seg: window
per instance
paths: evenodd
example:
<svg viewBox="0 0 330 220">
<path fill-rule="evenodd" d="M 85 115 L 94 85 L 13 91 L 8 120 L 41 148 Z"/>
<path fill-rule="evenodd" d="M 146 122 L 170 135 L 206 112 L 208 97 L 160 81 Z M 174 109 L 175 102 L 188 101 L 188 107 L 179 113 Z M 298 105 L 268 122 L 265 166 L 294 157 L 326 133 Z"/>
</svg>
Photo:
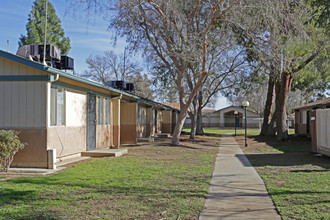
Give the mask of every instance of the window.
<svg viewBox="0 0 330 220">
<path fill-rule="evenodd" d="M 52 86 L 51 88 L 50 113 L 50 118 L 51 116 L 50 122 L 51 126 L 57 126 L 64 125 L 65 121 L 65 92 L 63 88 L 59 87 Z"/>
<path fill-rule="evenodd" d="M 110 99 L 105 99 L 105 123 L 106 125 L 110 125 L 110 115 L 111 111 L 110 106 L 111 106 Z"/>
<path fill-rule="evenodd" d="M 98 125 L 103 125 L 104 123 L 104 98 L 98 97 Z"/>
<path fill-rule="evenodd" d="M 147 121 L 146 116 L 146 108 L 141 106 L 138 106 L 138 124 L 144 124 L 148 123 L 145 121 Z"/>
</svg>

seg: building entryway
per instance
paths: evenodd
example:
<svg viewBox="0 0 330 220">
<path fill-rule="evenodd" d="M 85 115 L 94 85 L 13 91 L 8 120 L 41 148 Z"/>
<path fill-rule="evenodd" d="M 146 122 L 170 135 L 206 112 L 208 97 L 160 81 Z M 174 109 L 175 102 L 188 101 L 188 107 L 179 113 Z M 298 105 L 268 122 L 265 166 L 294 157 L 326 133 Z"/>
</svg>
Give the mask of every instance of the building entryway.
<svg viewBox="0 0 330 220">
<path fill-rule="evenodd" d="M 87 129 L 86 150 L 88 151 L 96 149 L 96 96 L 92 94 L 88 94 L 87 97 Z"/>
</svg>

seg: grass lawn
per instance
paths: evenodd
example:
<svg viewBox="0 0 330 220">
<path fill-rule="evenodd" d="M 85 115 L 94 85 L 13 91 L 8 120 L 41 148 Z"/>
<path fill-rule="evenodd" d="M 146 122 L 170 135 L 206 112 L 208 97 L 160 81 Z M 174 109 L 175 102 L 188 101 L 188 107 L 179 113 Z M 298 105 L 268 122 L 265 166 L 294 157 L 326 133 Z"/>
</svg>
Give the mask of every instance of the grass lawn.
<svg viewBox="0 0 330 220">
<path fill-rule="evenodd" d="M 249 145 L 247 148 L 243 147 L 242 148 L 251 163 L 255 168 L 264 181 L 269 192 L 277 208 L 283 219 L 330 219 L 330 158 L 325 156 L 319 157 L 314 156 L 311 152 L 311 143 L 307 138 L 295 137 L 290 137 L 289 141 L 285 142 L 277 142 L 275 139 L 258 137 L 252 138 L 250 137 L 248 141 Z M 244 137 L 237 137 L 236 140 L 243 145 Z"/>
<path fill-rule="evenodd" d="M 129 155 L 119 158 L 107 158 L 95 159 L 75 165 L 72 168 L 51 176 L 39 177 L 23 177 L 6 180 L 0 179 L 0 219 L 162 219 L 197 219 L 202 208 L 211 178 L 219 141 L 216 137 L 212 139 L 208 137 L 203 139 L 199 138 L 193 142 L 186 139 L 182 140 L 183 146 L 179 147 L 169 146 L 168 140 L 158 143 L 149 143 L 139 146 L 129 147 Z"/>
<path fill-rule="evenodd" d="M 228 128 L 210 127 L 205 127 L 207 128 L 203 128 L 205 134 L 220 134 L 218 135 L 225 134 L 235 134 L 235 129 L 233 128 Z M 250 136 L 255 136 L 260 134 L 260 129 L 256 128 L 247 128 L 247 135 Z M 236 134 L 239 135 L 244 135 L 245 133 L 245 129 L 243 128 L 239 128 L 236 130 Z M 189 128 L 184 128 L 183 131 L 186 132 L 190 133 L 191 129 Z M 294 133 L 294 129 L 290 129 L 288 133 L 292 134 Z"/>
</svg>

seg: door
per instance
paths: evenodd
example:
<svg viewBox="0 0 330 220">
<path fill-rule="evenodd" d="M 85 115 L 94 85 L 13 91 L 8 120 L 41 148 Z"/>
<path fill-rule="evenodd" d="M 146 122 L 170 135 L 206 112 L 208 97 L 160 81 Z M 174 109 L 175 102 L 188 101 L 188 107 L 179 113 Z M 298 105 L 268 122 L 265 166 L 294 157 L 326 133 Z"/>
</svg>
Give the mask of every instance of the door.
<svg viewBox="0 0 330 220">
<path fill-rule="evenodd" d="M 96 149 L 96 96 L 92 94 L 88 94 L 87 97 L 87 137 L 86 144 L 87 142 L 86 150 L 89 151 L 95 149 Z"/>
<path fill-rule="evenodd" d="M 236 116 L 235 119 L 235 127 L 240 127 L 240 118 Z"/>
<path fill-rule="evenodd" d="M 154 124 L 155 128 L 155 133 L 159 132 L 157 130 L 157 110 L 155 110 Z"/>
<path fill-rule="evenodd" d="M 307 111 L 306 114 L 307 114 L 306 121 L 306 134 L 308 134 L 309 136 L 310 132 L 310 120 L 311 122 L 310 117 L 311 119 L 310 115 L 311 117 L 310 111 Z"/>
</svg>

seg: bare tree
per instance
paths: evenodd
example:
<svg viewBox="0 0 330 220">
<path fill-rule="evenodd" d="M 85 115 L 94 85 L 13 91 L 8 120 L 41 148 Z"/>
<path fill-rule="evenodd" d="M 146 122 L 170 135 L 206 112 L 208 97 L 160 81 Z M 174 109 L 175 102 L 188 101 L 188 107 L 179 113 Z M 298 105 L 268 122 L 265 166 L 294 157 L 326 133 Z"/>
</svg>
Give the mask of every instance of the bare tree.
<svg viewBox="0 0 330 220">
<path fill-rule="evenodd" d="M 225 1 L 221 0 L 215 1 L 203 1 L 197 0 L 193 2 L 192 1 L 170 0 L 166 1 L 154 0 L 133 0 L 129 1 L 125 0 L 118 0 L 113 6 L 110 1 L 86 0 L 88 1 L 80 1 L 86 3 L 88 12 L 95 10 L 107 13 L 111 8 L 114 15 L 111 19 L 111 27 L 116 29 L 118 35 L 126 36 L 127 40 L 133 48 L 145 48 L 145 53 L 153 53 L 159 57 L 165 65 L 170 65 L 175 67 L 174 78 L 178 89 L 180 106 L 181 111 L 173 134 L 172 145 L 179 145 L 179 137 L 186 115 L 189 106 L 208 73 L 206 65 L 208 59 L 207 52 L 210 45 L 208 38 L 211 35 L 217 35 L 221 38 L 219 30 L 221 25 L 215 26 L 214 23 L 224 23 L 222 19 L 240 0 L 233 0 Z M 184 75 L 187 71 L 188 65 L 197 61 L 201 63 L 201 71 L 194 87 L 191 92 L 186 91 L 184 85 Z M 196 16 L 203 13 L 204 19 L 197 23 L 195 22 Z M 198 30 L 195 26 L 198 25 Z"/>
<path fill-rule="evenodd" d="M 126 80 L 128 76 L 133 76 L 138 74 L 143 70 L 137 63 L 132 61 L 132 58 L 128 56 L 126 52 L 126 47 L 124 53 L 119 55 L 116 54 L 111 50 L 104 52 L 104 55 L 99 55 L 91 56 L 86 59 L 86 63 L 88 64 L 88 70 L 85 70 L 82 76 L 87 77 L 100 82 L 104 83 L 110 80 Z"/>
</svg>

